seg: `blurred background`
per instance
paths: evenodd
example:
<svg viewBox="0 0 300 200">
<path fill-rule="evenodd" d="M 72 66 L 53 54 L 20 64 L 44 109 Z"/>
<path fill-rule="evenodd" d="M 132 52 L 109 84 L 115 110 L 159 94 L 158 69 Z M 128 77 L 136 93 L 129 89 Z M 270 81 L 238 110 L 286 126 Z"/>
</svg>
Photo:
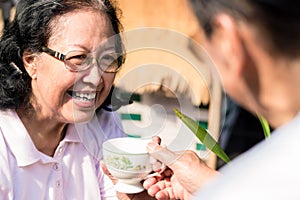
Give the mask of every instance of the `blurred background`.
<svg viewBox="0 0 300 200">
<path fill-rule="evenodd" d="M 1 11 L 0 15 L 1 19 L 0 24 L 0 30 L 2 30 L 9 25 L 9 23 L 13 18 L 15 11 L 15 5 L 17 4 L 17 0 L 0 0 L 0 5 Z"/>
</svg>

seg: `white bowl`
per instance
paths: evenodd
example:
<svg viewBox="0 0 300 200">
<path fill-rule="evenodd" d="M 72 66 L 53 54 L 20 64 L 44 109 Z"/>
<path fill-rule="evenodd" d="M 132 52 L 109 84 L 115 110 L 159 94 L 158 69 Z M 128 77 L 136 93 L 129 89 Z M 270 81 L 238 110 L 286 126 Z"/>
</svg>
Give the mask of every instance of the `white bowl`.
<svg viewBox="0 0 300 200">
<path fill-rule="evenodd" d="M 115 185 L 115 189 L 120 192 L 125 193 L 136 193 L 140 192 L 144 190 L 140 182 L 146 176 L 152 171 L 152 166 L 150 157 L 147 152 L 146 147 L 150 140 L 144 140 L 146 139 L 123 137 L 125 138 L 116 138 L 108 140 L 103 143 L 103 154 L 104 162 L 106 166 L 109 171 L 114 177 L 118 179 L 118 183 Z"/>
</svg>

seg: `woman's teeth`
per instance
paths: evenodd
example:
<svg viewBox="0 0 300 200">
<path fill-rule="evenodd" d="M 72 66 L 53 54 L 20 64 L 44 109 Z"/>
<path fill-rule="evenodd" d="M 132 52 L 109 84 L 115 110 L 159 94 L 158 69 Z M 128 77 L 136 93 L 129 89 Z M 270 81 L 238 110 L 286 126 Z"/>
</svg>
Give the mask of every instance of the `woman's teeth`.
<svg viewBox="0 0 300 200">
<path fill-rule="evenodd" d="M 78 99 L 82 100 L 83 101 L 91 101 L 95 99 L 96 95 L 96 93 L 84 93 L 76 92 L 72 92 L 72 97 Z"/>
</svg>

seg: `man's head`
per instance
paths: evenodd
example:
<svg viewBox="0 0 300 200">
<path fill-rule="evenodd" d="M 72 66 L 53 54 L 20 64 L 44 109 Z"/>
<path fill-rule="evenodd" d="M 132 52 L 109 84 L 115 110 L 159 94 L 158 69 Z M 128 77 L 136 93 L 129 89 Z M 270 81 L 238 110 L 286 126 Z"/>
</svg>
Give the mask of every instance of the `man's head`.
<svg viewBox="0 0 300 200">
<path fill-rule="evenodd" d="M 299 56 L 300 46 L 300 30 L 299 26 L 300 22 L 299 2 L 291 0 L 287 1 L 279 0 L 247 0 L 243 1 L 237 0 L 191 0 L 191 5 L 206 36 L 205 46 L 221 74 L 226 92 L 235 100 L 240 104 L 253 112 L 261 112 L 267 104 L 266 95 L 271 84 L 280 79 L 274 79 L 280 75 L 278 64 L 291 61 L 295 59 Z"/>
</svg>

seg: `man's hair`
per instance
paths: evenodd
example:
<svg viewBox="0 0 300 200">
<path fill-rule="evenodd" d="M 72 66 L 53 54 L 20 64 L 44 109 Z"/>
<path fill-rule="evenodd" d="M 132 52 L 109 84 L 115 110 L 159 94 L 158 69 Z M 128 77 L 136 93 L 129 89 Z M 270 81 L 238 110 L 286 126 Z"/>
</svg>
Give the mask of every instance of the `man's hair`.
<svg viewBox="0 0 300 200">
<path fill-rule="evenodd" d="M 213 20 L 214 15 L 221 12 L 229 14 L 238 20 L 244 20 L 255 25 L 259 32 L 260 36 L 264 42 L 265 47 L 269 52 L 283 55 L 289 58 L 299 57 L 300 45 L 300 1 L 294 0 L 190 0 L 191 6 L 197 17 L 200 24 L 208 37 L 213 33 L 212 18 Z"/>
</svg>

